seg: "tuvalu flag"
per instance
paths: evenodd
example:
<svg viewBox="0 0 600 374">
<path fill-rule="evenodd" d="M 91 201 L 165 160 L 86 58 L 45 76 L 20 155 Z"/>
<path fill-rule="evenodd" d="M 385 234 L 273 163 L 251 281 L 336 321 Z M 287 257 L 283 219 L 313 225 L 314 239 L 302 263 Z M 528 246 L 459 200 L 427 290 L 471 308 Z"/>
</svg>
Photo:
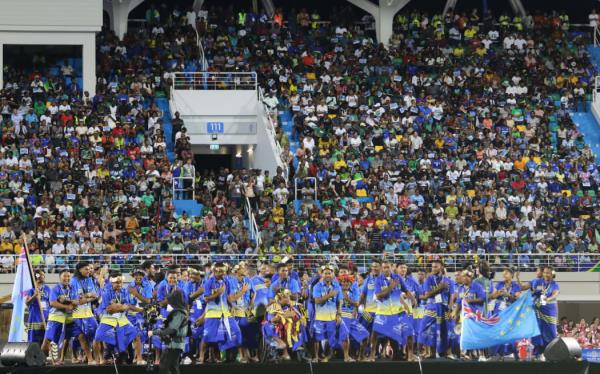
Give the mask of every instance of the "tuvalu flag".
<svg viewBox="0 0 600 374">
<path fill-rule="evenodd" d="M 464 300 L 462 308 L 462 324 L 460 344 L 462 350 L 475 349 L 483 349 L 498 345 L 511 344 L 523 338 L 529 338 L 540 335 L 540 332 L 534 308 L 533 299 L 530 291 L 526 291 L 515 302 L 495 316 L 488 318 L 483 317 L 480 312 L 474 312 Z"/>
<path fill-rule="evenodd" d="M 25 249 L 23 248 L 18 260 L 18 264 L 13 287 L 12 298 L 11 298 L 13 306 L 10 329 L 8 338 L 8 342 L 27 342 L 27 333 L 24 320 L 25 314 L 25 298 L 28 290 L 33 288 L 32 278 L 28 261 L 29 260 Z"/>
</svg>

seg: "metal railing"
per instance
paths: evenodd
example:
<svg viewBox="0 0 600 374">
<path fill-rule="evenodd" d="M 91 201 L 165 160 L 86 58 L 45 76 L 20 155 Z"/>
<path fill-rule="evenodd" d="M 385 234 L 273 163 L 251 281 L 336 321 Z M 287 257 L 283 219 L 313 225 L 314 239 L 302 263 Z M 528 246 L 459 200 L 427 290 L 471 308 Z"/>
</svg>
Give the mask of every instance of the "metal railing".
<svg viewBox="0 0 600 374">
<path fill-rule="evenodd" d="M 600 42 L 600 29 L 596 24 L 593 29 L 593 42 L 595 47 L 598 47 Z"/>
<path fill-rule="evenodd" d="M 318 183 L 317 178 L 313 177 L 307 177 L 303 178 L 295 178 L 294 181 L 294 199 L 298 201 L 298 181 L 303 179 L 303 183 L 307 183 L 305 182 L 310 181 L 313 183 L 314 193 L 314 200 L 317 201 L 318 199 Z"/>
<path fill-rule="evenodd" d="M 592 100 L 593 98 L 593 103 L 598 103 L 600 99 L 600 75 L 596 75 L 594 79 L 594 86 Z"/>
<path fill-rule="evenodd" d="M 443 260 L 448 271 L 452 272 L 463 269 L 465 264 L 476 264 L 485 259 L 494 271 L 500 271 L 506 267 L 525 272 L 535 270 L 537 266 L 552 265 L 557 272 L 579 272 L 590 271 L 600 260 L 599 253 L 568 253 L 522 254 L 480 254 L 452 253 L 438 254 L 416 253 L 342 254 L 330 253 L 316 254 L 301 254 L 293 253 L 294 268 L 314 271 L 319 266 L 326 263 L 343 264 L 351 264 L 360 272 L 368 271 L 373 259 L 385 259 L 395 262 L 403 261 L 413 270 L 428 268 L 433 260 L 439 259 Z M 219 246 L 216 239 L 210 245 L 212 253 L 202 254 L 91 254 L 71 255 L 31 254 L 31 261 L 34 268 L 40 268 L 50 273 L 56 273 L 63 269 L 74 269 L 77 262 L 86 261 L 124 272 L 129 272 L 147 260 L 154 261 L 163 268 L 171 264 L 188 265 L 202 265 L 222 261 L 233 264 L 243 261 L 253 266 L 263 262 L 278 263 L 287 253 L 223 254 L 217 253 Z M 14 272 L 18 261 L 18 255 L 0 255 L 0 270 L 6 273 Z M 5 261 L 5 257 L 12 257 L 12 261 Z"/>
<path fill-rule="evenodd" d="M 250 237 L 256 241 L 258 247 L 262 242 L 261 238 L 261 234 L 258 228 L 254 213 L 254 210 L 248 197 L 245 197 L 245 208 L 246 214 L 248 218 L 249 226 Z"/>
<path fill-rule="evenodd" d="M 172 189 L 173 195 L 172 195 L 175 200 L 195 200 L 195 177 L 172 177 Z M 186 183 L 186 181 L 191 181 L 191 183 Z"/>
<path fill-rule="evenodd" d="M 259 97 L 259 101 L 264 111 L 264 115 L 267 120 L 265 126 L 269 140 L 272 146 L 276 150 L 277 156 L 277 165 L 283 169 L 286 182 L 289 175 L 289 167 L 287 163 L 282 161 L 283 149 L 280 144 L 277 140 L 276 129 L 277 128 L 276 121 L 276 117 L 274 120 L 273 115 L 277 116 L 264 102 L 263 89 L 259 86 L 258 93 Z"/>
<path fill-rule="evenodd" d="M 173 78 L 172 89 L 177 90 L 257 90 L 257 74 L 254 72 L 175 72 Z"/>
</svg>

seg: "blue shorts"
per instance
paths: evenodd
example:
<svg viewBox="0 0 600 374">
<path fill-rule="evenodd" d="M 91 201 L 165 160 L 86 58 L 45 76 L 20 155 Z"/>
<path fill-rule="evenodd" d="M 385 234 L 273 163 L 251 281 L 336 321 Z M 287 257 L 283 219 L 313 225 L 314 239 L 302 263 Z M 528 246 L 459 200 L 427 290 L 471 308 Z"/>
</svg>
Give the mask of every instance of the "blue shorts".
<svg viewBox="0 0 600 374">
<path fill-rule="evenodd" d="M 98 323 L 95 317 L 89 317 L 87 318 L 81 318 L 73 319 L 73 330 L 72 332 L 74 337 L 79 337 L 82 333 L 86 338 L 88 342 L 93 341 L 98 327 Z"/>
<path fill-rule="evenodd" d="M 240 329 L 238 324 L 234 317 L 224 317 L 222 318 L 206 318 L 204 323 L 203 340 L 204 343 L 215 343 L 219 344 L 219 349 L 224 350 L 240 346 L 242 343 L 242 338 Z"/>
<path fill-rule="evenodd" d="M 314 321 L 312 328 L 313 328 L 313 337 L 315 340 L 320 342 L 326 340 L 328 341 L 331 347 L 335 347 L 339 346 L 348 338 L 349 334 L 348 330 L 346 326 L 343 321 L 338 326 L 335 320 L 333 321 Z"/>
<path fill-rule="evenodd" d="M 405 312 L 400 314 L 386 315 L 377 314 L 374 321 L 373 327 L 373 331 L 383 336 L 385 336 L 394 340 L 401 345 L 406 345 L 408 337 L 414 336 L 413 322 Z"/>
<path fill-rule="evenodd" d="M 146 342 L 148 338 L 147 335 L 144 330 L 143 326 L 144 320 L 141 318 L 136 317 L 138 316 L 133 316 L 127 315 L 128 319 L 130 323 L 136 330 L 141 339 L 141 342 L 144 343 Z"/>
<path fill-rule="evenodd" d="M 366 339 L 368 338 L 370 334 L 368 330 L 355 318 L 348 318 L 342 317 L 343 321 L 349 332 L 349 336 L 358 343 L 362 343 Z"/>
<path fill-rule="evenodd" d="M 153 335 L 151 339 L 153 347 L 157 349 L 163 349 L 166 347 L 163 347 L 163 343 L 160 337 L 156 335 Z M 165 319 L 160 316 L 159 316 L 156 322 L 152 328 L 154 330 L 159 330 L 163 328 Z"/>
<path fill-rule="evenodd" d="M 46 330 L 44 336 L 46 340 L 59 344 L 64 328 L 65 336 L 65 340 L 70 338 L 74 336 L 73 333 L 73 327 L 74 327 L 72 323 L 64 325 L 64 323 L 53 321 L 48 321 Z"/>
<path fill-rule="evenodd" d="M 125 352 L 127 348 L 135 339 L 138 335 L 138 332 L 136 328 L 130 324 L 115 327 L 101 323 L 97 329 L 95 335 L 95 341 L 103 342 L 112 346 L 119 352 Z"/>
<path fill-rule="evenodd" d="M 199 325 L 201 326 L 195 326 L 192 330 L 192 338 L 197 341 L 203 340 L 202 339 L 204 331 L 204 325 Z"/>
</svg>

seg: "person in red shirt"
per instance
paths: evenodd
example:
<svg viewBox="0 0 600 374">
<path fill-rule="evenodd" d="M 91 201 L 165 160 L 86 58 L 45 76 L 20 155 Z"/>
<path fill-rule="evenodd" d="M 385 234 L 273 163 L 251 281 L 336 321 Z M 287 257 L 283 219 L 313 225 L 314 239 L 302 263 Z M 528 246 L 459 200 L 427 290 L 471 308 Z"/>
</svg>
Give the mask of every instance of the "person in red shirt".
<svg viewBox="0 0 600 374">
<path fill-rule="evenodd" d="M 520 175 L 513 177 L 513 181 L 511 183 L 511 188 L 516 191 L 522 191 L 525 187 L 525 182 Z"/>
</svg>

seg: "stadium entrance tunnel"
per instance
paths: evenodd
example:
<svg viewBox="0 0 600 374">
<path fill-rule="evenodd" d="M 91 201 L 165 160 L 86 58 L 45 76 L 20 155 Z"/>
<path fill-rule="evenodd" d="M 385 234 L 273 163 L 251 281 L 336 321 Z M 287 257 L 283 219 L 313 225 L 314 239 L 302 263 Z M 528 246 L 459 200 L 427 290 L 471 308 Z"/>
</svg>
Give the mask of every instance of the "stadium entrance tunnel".
<svg viewBox="0 0 600 374">
<path fill-rule="evenodd" d="M 203 174 L 205 170 L 212 171 L 216 173 L 222 168 L 226 168 L 230 169 L 235 167 L 234 162 L 234 154 L 195 154 L 194 158 L 196 170 Z"/>
</svg>

